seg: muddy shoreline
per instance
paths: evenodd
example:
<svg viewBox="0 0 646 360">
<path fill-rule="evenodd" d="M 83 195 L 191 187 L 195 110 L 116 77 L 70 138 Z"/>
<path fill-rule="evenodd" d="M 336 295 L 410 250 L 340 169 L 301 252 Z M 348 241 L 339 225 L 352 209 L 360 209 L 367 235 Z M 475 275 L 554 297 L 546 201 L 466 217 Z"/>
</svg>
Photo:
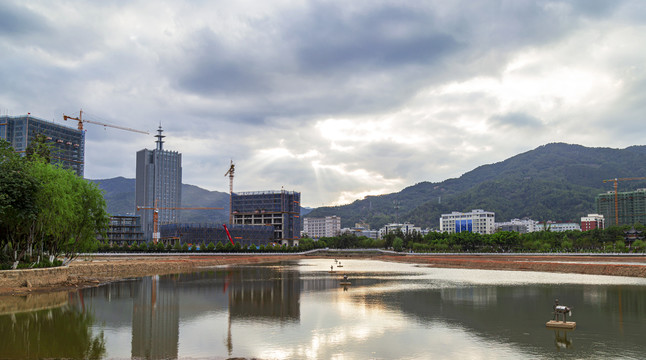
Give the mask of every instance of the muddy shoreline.
<svg viewBox="0 0 646 360">
<path fill-rule="evenodd" d="M 311 258 L 355 257 L 377 260 L 410 263 L 433 267 L 523 271 L 533 271 L 638 277 L 646 277 L 646 256 L 597 256 L 493 255 L 426 255 L 384 254 L 362 255 L 336 254 L 322 255 L 318 254 L 314 256 L 298 255 L 248 255 L 148 256 L 96 256 L 74 260 L 69 266 L 49 269 L 33 269 L 0 271 L 0 295 L 21 295 L 34 293 L 62 291 L 94 286 L 122 279 L 145 276 L 198 271 L 203 268 L 219 266 L 269 263 L 278 261 Z"/>
</svg>

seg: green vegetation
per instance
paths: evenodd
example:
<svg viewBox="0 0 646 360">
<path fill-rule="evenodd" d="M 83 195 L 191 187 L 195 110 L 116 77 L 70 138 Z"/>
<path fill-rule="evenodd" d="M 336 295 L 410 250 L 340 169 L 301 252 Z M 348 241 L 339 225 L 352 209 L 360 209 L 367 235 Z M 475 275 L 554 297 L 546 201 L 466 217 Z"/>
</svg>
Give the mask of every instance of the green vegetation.
<svg viewBox="0 0 646 360">
<path fill-rule="evenodd" d="M 457 178 L 437 183 L 424 182 L 408 187 L 397 193 L 378 196 L 370 196 L 347 205 L 318 208 L 309 213 L 307 217 L 340 216 L 342 220 L 342 227 L 350 227 L 359 222 L 366 222 L 375 230 L 390 222 L 410 222 L 422 227 L 438 228 L 441 214 L 456 211 L 464 212 L 479 209 L 495 212 L 498 221 L 527 217 L 540 221 L 552 220 L 566 222 L 578 222 L 580 217 L 596 211 L 594 201 L 597 194 L 611 190 L 610 184 L 603 184 L 603 180 L 618 177 L 637 177 L 646 175 L 646 146 L 635 146 L 624 149 L 591 148 L 575 145 L 558 143 L 546 145 L 497 163 L 481 166 Z M 626 191 L 646 187 L 646 181 L 627 181 L 619 185 Z"/>
<path fill-rule="evenodd" d="M 97 248 L 96 234 L 105 232 L 110 218 L 105 210 L 105 202 L 101 192 L 95 184 L 78 177 L 70 170 L 63 169 L 49 163 L 50 152 L 43 137 L 37 137 L 26 151 L 27 156 L 23 157 L 13 151 L 8 142 L 0 139 L 0 267 L 3 269 L 23 267 L 39 267 L 61 264 L 55 258 L 62 256 L 69 261 L 79 253 L 93 250 Z"/>
<path fill-rule="evenodd" d="M 398 252 L 437 253 L 453 252 L 466 253 L 520 253 L 524 252 L 547 253 L 568 252 L 599 253 L 646 252 L 646 241 L 638 240 L 629 245 L 624 242 L 624 231 L 629 229 L 628 225 L 601 230 L 597 229 L 585 232 L 577 231 L 558 232 L 544 231 L 522 234 L 514 232 L 499 232 L 488 235 L 466 232 L 454 234 L 432 232 L 423 236 L 419 233 L 404 234 L 400 231 L 391 232 L 382 239 L 373 239 L 352 234 L 345 234 L 334 237 L 325 237 L 316 241 L 310 238 L 301 238 L 298 246 L 291 247 L 278 245 L 244 246 L 238 243 L 234 246 L 227 242 L 227 246 L 222 243 L 194 246 L 175 244 L 172 249 L 169 245 L 156 251 L 197 253 L 202 252 L 229 253 L 292 253 L 324 248 L 341 249 L 391 249 Z M 146 245 L 125 247 L 101 245 L 97 251 L 104 252 L 151 252 Z M 646 233 L 646 227 L 637 223 L 635 229 Z"/>
</svg>

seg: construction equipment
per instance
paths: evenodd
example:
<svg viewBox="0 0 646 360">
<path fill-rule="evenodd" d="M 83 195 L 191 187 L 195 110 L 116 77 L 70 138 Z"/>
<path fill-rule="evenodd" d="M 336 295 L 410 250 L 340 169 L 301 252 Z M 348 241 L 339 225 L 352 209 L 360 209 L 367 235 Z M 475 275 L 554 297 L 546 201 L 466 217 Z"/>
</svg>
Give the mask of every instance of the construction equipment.
<svg viewBox="0 0 646 360">
<path fill-rule="evenodd" d="M 154 206 L 150 207 L 142 206 L 137 206 L 136 210 L 153 210 L 153 243 L 156 245 L 160 237 L 160 234 L 158 226 L 159 218 L 159 210 L 224 210 L 224 208 L 216 207 L 162 207 Z"/>
<path fill-rule="evenodd" d="M 92 124 L 101 125 L 105 127 L 109 127 L 123 130 L 145 134 L 150 134 L 147 132 L 138 130 L 130 128 L 109 124 L 91 120 L 83 119 L 82 116 L 84 111 L 80 110 L 79 117 L 74 117 L 63 115 L 63 119 L 66 121 L 69 119 L 78 121 L 78 129 L 83 131 L 83 123 L 90 123 Z"/>
<path fill-rule="evenodd" d="M 230 167 L 228 171 L 226 172 L 224 176 L 229 176 L 230 182 L 230 210 L 229 215 L 230 213 L 229 220 L 229 224 L 233 224 L 232 202 L 233 188 L 233 182 L 235 169 L 235 165 L 231 159 Z"/>
<path fill-rule="evenodd" d="M 614 194 L 615 216 L 615 225 L 619 226 L 618 217 L 619 219 L 618 210 L 618 182 L 620 181 L 641 180 L 646 180 L 646 177 L 632 177 L 630 178 L 617 178 L 605 180 L 603 180 L 603 183 L 612 182 L 614 183 Z"/>
<path fill-rule="evenodd" d="M 227 224 L 223 224 L 223 226 L 230 242 L 231 244 L 235 246 L 235 245 L 233 241 L 227 226 L 225 225 Z"/>
</svg>

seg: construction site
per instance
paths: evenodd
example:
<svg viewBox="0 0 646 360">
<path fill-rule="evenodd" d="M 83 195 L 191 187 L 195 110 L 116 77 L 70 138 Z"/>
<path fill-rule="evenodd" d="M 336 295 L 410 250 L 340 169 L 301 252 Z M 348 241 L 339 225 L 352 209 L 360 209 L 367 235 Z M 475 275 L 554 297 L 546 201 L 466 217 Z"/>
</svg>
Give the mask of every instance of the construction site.
<svg viewBox="0 0 646 360">
<path fill-rule="evenodd" d="M 112 214 L 106 238 L 99 240 L 116 245 L 131 245 L 149 242 L 175 245 L 180 244 L 239 243 L 245 246 L 278 244 L 297 245 L 300 233 L 300 193 L 286 190 L 233 193 L 235 166 L 232 160 L 224 176 L 229 178 L 229 224 L 215 223 L 181 223 L 181 210 L 225 210 L 220 207 L 205 207 L 183 206 L 181 202 L 182 170 L 180 152 L 163 149 L 165 135 L 160 125 L 156 135 L 156 146 L 153 150 L 143 149 L 137 153 L 135 202 L 133 214 Z M 17 152 L 23 153 L 37 135 L 44 135 L 48 144 L 52 146 L 52 161 L 75 171 L 78 176 L 84 177 L 85 145 L 85 134 L 84 123 L 149 135 L 148 132 L 98 121 L 81 110 L 77 116 L 62 115 L 64 121 L 77 121 L 77 129 L 40 119 L 29 114 L 21 116 L 0 116 L 0 137 L 9 141 Z"/>
</svg>

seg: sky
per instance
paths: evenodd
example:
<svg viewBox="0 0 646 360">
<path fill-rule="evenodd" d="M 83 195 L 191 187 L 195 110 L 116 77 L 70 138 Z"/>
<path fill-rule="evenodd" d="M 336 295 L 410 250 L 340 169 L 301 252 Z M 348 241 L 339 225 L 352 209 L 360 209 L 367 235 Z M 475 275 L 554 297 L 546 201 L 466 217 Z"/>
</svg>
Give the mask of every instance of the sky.
<svg viewBox="0 0 646 360">
<path fill-rule="evenodd" d="M 314 207 L 345 204 L 369 195 L 392 193 L 423 181 L 439 182 L 460 176 L 478 166 L 498 162 L 548 143 L 563 142 L 591 147 L 621 148 L 644 144 L 646 101 L 646 7 L 642 1 L 600 0 L 556 1 L 418 1 L 288 1 L 197 1 L 36 1 L 0 1 L 0 114 L 15 116 L 27 114 L 75 127 L 76 123 L 63 121 L 63 114 L 77 117 L 81 108 L 85 119 L 146 131 L 150 136 L 86 123 L 85 178 L 135 177 L 136 151 L 155 148 L 155 132 L 161 124 L 166 135 L 164 148 L 182 153 L 183 183 L 228 193 L 230 183 L 225 175 L 232 160 L 236 165 L 234 191 L 287 190 L 301 192 L 303 206 Z"/>
</svg>

